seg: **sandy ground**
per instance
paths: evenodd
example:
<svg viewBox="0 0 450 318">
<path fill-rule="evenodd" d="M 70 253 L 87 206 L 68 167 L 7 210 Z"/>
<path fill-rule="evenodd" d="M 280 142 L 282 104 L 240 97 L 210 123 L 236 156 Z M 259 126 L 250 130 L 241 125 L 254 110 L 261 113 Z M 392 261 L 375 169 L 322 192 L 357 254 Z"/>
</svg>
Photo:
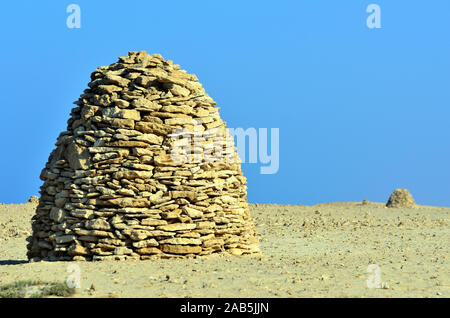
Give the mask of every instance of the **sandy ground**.
<svg viewBox="0 0 450 318">
<path fill-rule="evenodd" d="M 258 256 L 211 256 L 207 258 L 136 261 L 78 262 L 81 272 L 81 287 L 74 297 L 449 297 L 450 278 L 449 253 L 450 232 L 449 225 L 450 208 L 427 207 L 423 206 L 413 209 L 398 209 L 386 208 L 380 203 L 339 202 L 312 206 L 252 205 L 251 210 L 257 229 L 262 253 Z M 32 279 L 65 281 L 69 274 L 66 270 L 69 262 L 45 262 L 27 263 L 25 238 L 30 234 L 30 219 L 34 213 L 35 203 L 11 205 L 0 204 L 0 285 L 24 279 Z M 366 281 L 370 274 L 366 272 L 370 264 L 379 265 L 382 288 L 368 288 Z M 96 290 L 89 290 L 93 284 Z"/>
</svg>

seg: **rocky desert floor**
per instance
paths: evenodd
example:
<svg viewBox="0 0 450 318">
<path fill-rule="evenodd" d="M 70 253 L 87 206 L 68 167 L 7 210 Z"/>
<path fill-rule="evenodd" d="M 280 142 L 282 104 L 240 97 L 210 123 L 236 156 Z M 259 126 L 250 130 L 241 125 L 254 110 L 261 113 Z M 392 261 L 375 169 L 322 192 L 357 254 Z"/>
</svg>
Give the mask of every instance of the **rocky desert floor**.
<svg viewBox="0 0 450 318">
<path fill-rule="evenodd" d="M 254 256 L 230 256 L 216 255 L 205 258 L 187 259 L 169 259 L 136 261 L 77 262 L 81 272 L 81 287 L 73 297 L 339 297 L 449 297 L 450 278 L 449 253 L 450 231 L 449 224 L 450 208 L 419 206 L 413 209 L 386 208 L 382 203 L 339 202 L 307 206 L 256 204 L 250 207 L 260 240 L 261 254 Z M 26 258 L 26 238 L 31 232 L 30 221 L 36 205 L 31 203 L 21 204 L 0 204 L 0 285 L 22 280 L 37 279 L 45 281 L 65 281 L 69 275 L 66 268 L 73 262 L 28 262 Z M 370 264 L 378 264 L 382 288 L 368 288 L 367 280 L 370 275 L 367 271 Z"/>
</svg>

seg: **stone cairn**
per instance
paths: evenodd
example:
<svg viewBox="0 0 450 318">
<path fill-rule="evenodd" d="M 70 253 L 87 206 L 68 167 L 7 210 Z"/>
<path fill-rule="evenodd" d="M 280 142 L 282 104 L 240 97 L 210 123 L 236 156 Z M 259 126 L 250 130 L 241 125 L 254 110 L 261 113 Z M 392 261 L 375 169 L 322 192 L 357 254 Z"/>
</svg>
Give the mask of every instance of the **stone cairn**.
<svg viewBox="0 0 450 318">
<path fill-rule="evenodd" d="M 414 208 L 416 205 L 414 200 L 412 196 L 408 190 L 406 189 L 396 189 L 391 195 L 386 205 L 387 207 L 392 208 Z"/>
<path fill-rule="evenodd" d="M 246 197 L 246 178 L 242 175 L 239 158 L 231 138 L 231 147 L 222 147 L 230 142 L 230 137 L 220 116 L 216 104 L 205 92 L 195 75 L 188 74 L 170 60 L 165 60 L 158 54 L 148 55 L 144 50 L 119 57 L 119 62 L 97 68 L 91 75 L 89 86 L 74 104 L 66 131 L 61 133 L 40 177 L 44 182 L 40 191 L 39 203 L 32 221 L 33 234 L 28 239 L 28 258 L 34 260 L 82 260 L 172 258 L 182 258 L 206 255 L 216 252 L 224 252 L 234 255 L 258 253 L 258 244 Z M 178 145 L 193 146 L 190 153 Z M 217 160 L 204 160 L 208 152 Z M 187 134 L 192 138 L 179 138 Z"/>
</svg>

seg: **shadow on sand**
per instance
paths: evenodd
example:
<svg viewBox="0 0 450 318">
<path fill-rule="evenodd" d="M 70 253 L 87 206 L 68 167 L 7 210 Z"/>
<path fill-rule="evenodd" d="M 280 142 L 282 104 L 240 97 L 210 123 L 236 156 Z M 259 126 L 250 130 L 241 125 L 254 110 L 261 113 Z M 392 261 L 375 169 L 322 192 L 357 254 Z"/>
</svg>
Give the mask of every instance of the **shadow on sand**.
<svg viewBox="0 0 450 318">
<path fill-rule="evenodd" d="M 0 260 L 0 266 L 5 265 L 18 265 L 28 263 L 30 262 L 27 260 Z"/>
</svg>

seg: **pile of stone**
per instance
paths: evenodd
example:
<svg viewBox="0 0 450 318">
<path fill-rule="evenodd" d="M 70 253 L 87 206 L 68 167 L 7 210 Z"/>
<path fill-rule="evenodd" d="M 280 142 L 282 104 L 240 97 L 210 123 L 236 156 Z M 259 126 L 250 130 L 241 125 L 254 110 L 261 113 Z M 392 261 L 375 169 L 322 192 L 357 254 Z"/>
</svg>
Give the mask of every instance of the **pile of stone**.
<svg viewBox="0 0 450 318">
<path fill-rule="evenodd" d="M 414 208 L 416 205 L 414 200 L 412 196 L 408 190 L 406 189 L 396 189 L 391 195 L 386 205 L 387 207 L 392 208 Z"/>
<path fill-rule="evenodd" d="M 36 196 L 32 196 L 28 199 L 27 203 L 38 204 L 39 202 L 39 198 Z"/>
<path fill-rule="evenodd" d="M 91 74 L 91 81 L 71 112 L 67 130 L 58 137 L 56 146 L 40 176 L 44 182 L 41 188 L 39 202 L 32 223 L 33 232 L 27 246 L 29 259 L 70 260 L 136 259 L 186 257 L 222 252 L 238 255 L 258 252 L 258 244 L 246 197 L 246 179 L 242 174 L 235 146 L 230 147 L 230 138 L 215 103 L 205 92 L 195 75 L 188 74 L 170 60 L 164 60 L 159 54 L 149 55 L 143 50 L 119 58 L 119 62 L 98 68 Z M 210 156 L 216 160 L 205 160 L 207 152 Z"/>
</svg>

